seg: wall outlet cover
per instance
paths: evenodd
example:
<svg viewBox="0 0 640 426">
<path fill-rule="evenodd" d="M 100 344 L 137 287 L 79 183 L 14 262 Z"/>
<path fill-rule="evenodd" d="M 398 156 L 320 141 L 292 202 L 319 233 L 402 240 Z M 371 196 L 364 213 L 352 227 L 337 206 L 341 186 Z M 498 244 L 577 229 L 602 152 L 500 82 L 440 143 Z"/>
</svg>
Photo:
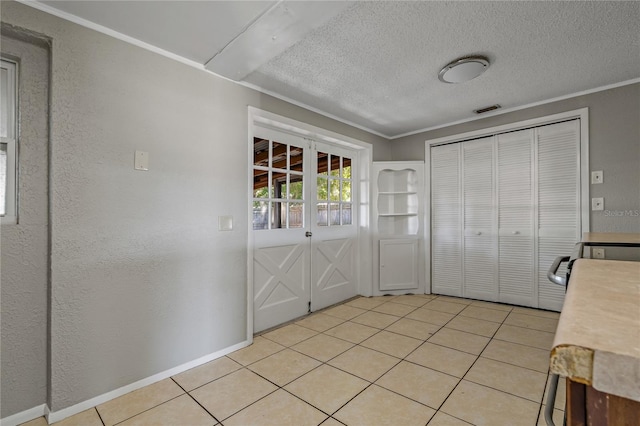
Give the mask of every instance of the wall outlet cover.
<svg viewBox="0 0 640 426">
<path fill-rule="evenodd" d="M 233 216 L 218 216 L 218 230 L 221 231 L 231 231 L 233 228 Z"/>
<path fill-rule="evenodd" d="M 592 198 L 592 211 L 600 211 L 604 210 L 604 198 L 600 197 L 601 198 Z"/>
<path fill-rule="evenodd" d="M 591 184 L 602 184 L 603 182 L 603 171 L 595 171 L 591 172 Z"/>
<path fill-rule="evenodd" d="M 592 258 L 597 259 L 604 259 L 605 257 L 605 249 L 603 248 L 593 248 L 592 251 Z"/>
<path fill-rule="evenodd" d="M 135 153 L 134 165 L 134 169 L 137 170 L 145 171 L 149 170 L 149 154 L 148 152 L 140 151 L 136 150 Z"/>
</svg>

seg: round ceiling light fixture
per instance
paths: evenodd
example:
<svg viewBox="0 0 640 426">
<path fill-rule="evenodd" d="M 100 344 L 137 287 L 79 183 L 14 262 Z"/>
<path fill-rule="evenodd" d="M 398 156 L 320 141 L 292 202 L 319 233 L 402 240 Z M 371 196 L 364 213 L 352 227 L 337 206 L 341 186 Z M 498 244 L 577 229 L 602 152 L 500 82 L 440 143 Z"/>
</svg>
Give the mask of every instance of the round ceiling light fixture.
<svg viewBox="0 0 640 426">
<path fill-rule="evenodd" d="M 483 56 L 471 56 L 458 59 L 448 64 L 439 72 L 438 77 L 440 80 L 446 83 L 462 83 L 473 79 L 481 75 L 489 66 L 489 59 Z"/>
</svg>

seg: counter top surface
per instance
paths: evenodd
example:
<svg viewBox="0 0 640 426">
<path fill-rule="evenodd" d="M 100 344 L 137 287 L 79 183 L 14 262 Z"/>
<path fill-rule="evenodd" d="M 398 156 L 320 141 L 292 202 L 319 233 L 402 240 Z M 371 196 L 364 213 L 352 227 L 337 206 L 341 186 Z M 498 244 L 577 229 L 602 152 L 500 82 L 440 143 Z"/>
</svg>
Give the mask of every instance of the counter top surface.
<svg viewBox="0 0 640 426">
<path fill-rule="evenodd" d="M 593 232 L 584 232 L 582 242 L 587 243 L 608 243 L 631 244 L 640 244 L 640 233 L 615 233 Z"/>
<path fill-rule="evenodd" d="M 551 355 L 551 372 L 570 378 L 575 381 L 592 386 L 600 391 L 640 401 L 640 262 L 582 259 L 578 259 L 573 266 L 564 304 L 558 325 Z"/>
</svg>

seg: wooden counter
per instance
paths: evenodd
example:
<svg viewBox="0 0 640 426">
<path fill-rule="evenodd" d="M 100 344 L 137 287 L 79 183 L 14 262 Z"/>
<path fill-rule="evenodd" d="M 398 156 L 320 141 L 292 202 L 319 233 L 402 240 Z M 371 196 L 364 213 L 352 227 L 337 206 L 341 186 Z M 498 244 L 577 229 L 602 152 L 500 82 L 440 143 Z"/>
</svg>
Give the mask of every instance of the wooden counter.
<svg viewBox="0 0 640 426">
<path fill-rule="evenodd" d="M 634 401 L 640 401 L 640 262 L 578 259 L 573 266 L 564 304 L 558 325 L 551 354 L 551 372 L 592 387 L 601 392 L 618 396 Z"/>
<path fill-rule="evenodd" d="M 598 244 L 596 243 L 615 244 L 640 244 L 640 233 L 614 233 L 592 232 L 584 232 L 582 242 L 585 243 Z"/>
</svg>

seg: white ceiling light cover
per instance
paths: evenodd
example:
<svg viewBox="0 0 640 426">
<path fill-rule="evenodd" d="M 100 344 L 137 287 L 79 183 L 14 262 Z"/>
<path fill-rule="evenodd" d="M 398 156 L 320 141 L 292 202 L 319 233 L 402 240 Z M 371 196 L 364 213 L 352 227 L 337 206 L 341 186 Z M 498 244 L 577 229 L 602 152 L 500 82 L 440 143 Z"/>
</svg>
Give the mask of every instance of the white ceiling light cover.
<svg viewBox="0 0 640 426">
<path fill-rule="evenodd" d="M 489 62 L 487 58 L 480 56 L 475 56 L 458 59 L 450 63 L 441 70 L 439 74 L 439 79 L 444 82 L 449 83 L 462 83 L 473 79 L 481 75 L 489 66 Z"/>
</svg>

